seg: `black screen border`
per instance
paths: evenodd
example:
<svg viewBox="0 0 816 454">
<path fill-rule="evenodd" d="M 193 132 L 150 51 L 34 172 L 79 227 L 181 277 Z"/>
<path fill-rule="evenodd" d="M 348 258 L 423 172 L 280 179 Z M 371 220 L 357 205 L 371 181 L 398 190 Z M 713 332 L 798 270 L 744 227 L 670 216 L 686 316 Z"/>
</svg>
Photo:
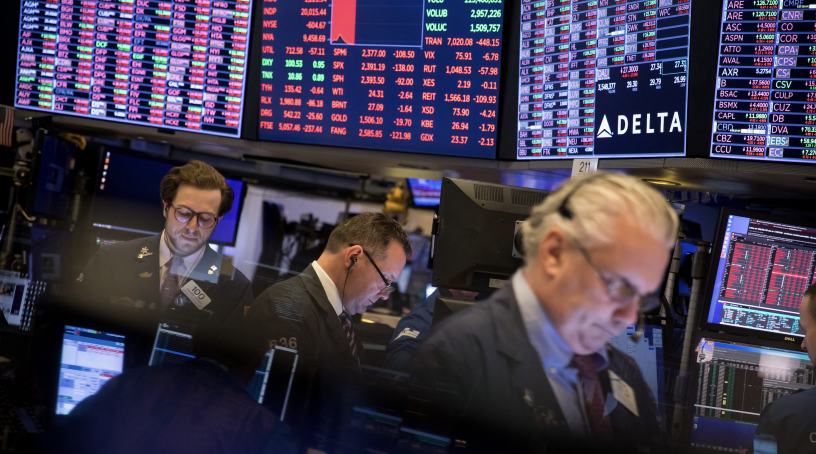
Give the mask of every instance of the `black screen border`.
<svg viewBox="0 0 816 454">
<path fill-rule="evenodd" d="M 715 333 L 722 332 L 756 340 L 760 339 L 775 342 L 779 342 L 786 346 L 781 348 L 791 349 L 792 347 L 801 350 L 800 345 L 803 338 L 776 333 L 713 323 L 708 323 L 708 315 L 711 308 L 720 257 L 722 251 L 727 221 L 731 215 L 757 219 L 765 221 L 775 222 L 816 229 L 816 222 L 802 221 L 787 217 L 749 211 L 722 208 L 720 211 L 715 232 L 714 242 L 711 249 L 710 259 L 704 293 L 700 292 L 705 298 L 700 305 L 699 324 L 700 329 Z"/>
<path fill-rule="evenodd" d="M 86 226 L 94 237 L 102 237 L 125 241 L 145 237 L 145 234 L 127 232 L 97 227 L 93 227 L 93 215 L 96 205 L 99 184 L 103 174 L 103 169 L 106 152 L 109 152 L 154 162 L 176 166 L 183 166 L 187 162 L 157 156 L 125 148 L 109 146 L 101 146 L 99 150 L 99 162 L 93 188 L 92 197 Z M 238 210 L 236 221 L 235 232 L 232 242 L 208 241 L 208 244 L 217 244 L 221 246 L 234 247 L 238 237 L 238 231 L 240 227 L 241 213 L 250 182 L 241 173 L 215 168 L 225 178 L 242 181 L 242 194 L 235 194 L 232 210 Z M 157 190 L 157 202 L 160 197 Z"/>
<path fill-rule="evenodd" d="M 715 1 L 707 0 L 691 0 L 691 11 L 689 37 L 689 65 L 686 101 L 686 118 L 685 155 L 668 158 L 697 157 L 709 157 L 709 153 L 714 103 L 711 89 L 716 85 L 718 46 L 712 46 L 712 38 L 718 42 L 720 14 L 724 0 Z M 517 146 L 518 84 L 517 74 L 510 85 L 507 75 L 503 79 L 503 87 L 501 109 L 498 159 L 511 161 L 538 162 L 569 161 L 569 158 L 518 159 Z M 504 53 L 507 58 L 503 58 L 504 70 L 509 76 L 511 67 L 517 70 L 520 57 L 520 47 L 518 33 L 514 33 L 512 42 Z M 508 26 L 515 32 L 520 31 L 520 2 L 514 2 L 514 15 Z M 588 158 L 606 159 L 667 159 L 666 157 L 644 156 L 597 156 Z"/>
<path fill-rule="evenodd" d="M 672 425 L 682 427 L 681 436 L 679 440 L 681 446 L 698 454 L 711 454 L 725 452 L 720 450 L 691 447 L 691 436 L 693 425 L 695 394 L 697 383 L 695 379 L 699 373 L 699 364 L 696 359 L 696 350 L 703 338 L 709 338 L 716 341 L 722 341 L 749 344 L 759 347 L 765 347 L 806 353 L 799 344 L 793 345 L 788 342 L 781 342 L 765 339 L 761 339 L 726 333 L 697 329 L 693 334 L 689 354 L 689 365 L 685 380 L 681 384 L 684 397 L 681 402 L 675 402 L 674 405 L 685 404 L 685 413 L 682 421 L 672 421 Z"/>
</svg>

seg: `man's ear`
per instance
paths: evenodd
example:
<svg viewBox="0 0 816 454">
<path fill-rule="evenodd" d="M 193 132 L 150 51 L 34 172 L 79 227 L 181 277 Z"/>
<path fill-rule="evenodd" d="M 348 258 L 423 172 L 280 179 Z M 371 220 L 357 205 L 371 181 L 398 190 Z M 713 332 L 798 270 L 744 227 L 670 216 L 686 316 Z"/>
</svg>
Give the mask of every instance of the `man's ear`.
<svg viewBox="0 0 816 454">
<path fill-rule="evenodd" d="M 539 246 L 537 260 L 545 273 L 552 276 L 557 274 L 561 271 L 564 261 L 564 254 L 567 248 L 567 238 L 565 233 L 562 228 L 558 226 L 554 226 L 546 232 Z"/>
<path fill-rule="evenodd" d="M 163 208 L 163 214 L 165 218 L 167 217 L 169 210 L 169 205 L 166 201 L 162 200 Z"/>
</svg>

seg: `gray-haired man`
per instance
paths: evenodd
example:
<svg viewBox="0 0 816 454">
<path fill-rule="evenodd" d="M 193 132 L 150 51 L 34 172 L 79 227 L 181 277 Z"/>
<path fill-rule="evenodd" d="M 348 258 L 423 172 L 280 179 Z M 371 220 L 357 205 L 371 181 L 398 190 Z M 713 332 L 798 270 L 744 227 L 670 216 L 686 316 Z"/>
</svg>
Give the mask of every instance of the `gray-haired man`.
<svg viewBox="0 0 816 454">
<path fill-rule="evenodd" d="M 675 241 L 678 221 L 671 207 L 654 191 L 635 178 L 619 174 L 599 173 L 569 182 L 535 208 L 523 228 L 525 248 L 525 266 L 512 277 L 510 283 L 485 302 L 450 318 L 434 332 L 417 356 L 414 371 L 426 379 L 455 385 L 461 398 L 454 407 L 453 435 L 473 452 L 633 452 L 647 451 L 658 431 L 653 400 L 634 360 L 606 343 L 636 321 L 639 311 L 654 307 L 671 247 Z"/>
</svg>

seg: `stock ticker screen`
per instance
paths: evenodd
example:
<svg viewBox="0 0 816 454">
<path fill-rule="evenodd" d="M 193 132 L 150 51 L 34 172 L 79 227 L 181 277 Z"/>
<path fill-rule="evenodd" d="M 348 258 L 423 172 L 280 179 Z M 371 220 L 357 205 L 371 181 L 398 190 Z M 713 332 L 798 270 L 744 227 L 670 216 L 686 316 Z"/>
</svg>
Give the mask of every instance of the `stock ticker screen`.
<svg viewBox="0 0 816 454">
<path fill-rule="evenodd" d="M 302 0 L 273 1 L 266 0 L 263 5 L 260 118 L 259 139 L 264 140 L 488 158 L 495 158 L 502 26 L 504 9 L 502 0 Z"/>
<path fill-rule="evenodd" d="M 740 1 L 725 1 L 722 17 L 711 156 L 718 157 L 778 161 L 799 162 L 816 159 L 816 32 L 816 0 L 744 0 Z"/>
<path fill-rule="evenodd" d="M 816 383 L 813 366 L 806 353 L 712 338 L 702 338 L 695 350 L 697 369 L 693 400 L 691 444 L 695 447 L 726 452 L 741 453 L 752 452 L 754 435 L 761 413 L 768 404 L 782 397 L 813 388 Z"/>
<path fill-rule="evenodd" d="M 15 107 L 25 108 L 160 128 L 240 137 L 252 0 L 23 0 L 20 21 Z"/>
<path fill-rule="evenodd" d="M 724 240 L 720 252 L 712 297 L 709 307 L 708 322 L 716 324 L 801 337 L 805 334 L 799 323 L 799 307 L 805 291 L 814 281 L 814 269 L 816 265 L 816 229 L 738 216 L 730 215 L 725 226 Z"/>
<path fill-rule="evenodd" d="M 685 148 L 688 55 L 691 0 L 522 0 L 520 39 L 518 133 L 517 159 L 603 157 L 684 156 Z"/>
</svg>

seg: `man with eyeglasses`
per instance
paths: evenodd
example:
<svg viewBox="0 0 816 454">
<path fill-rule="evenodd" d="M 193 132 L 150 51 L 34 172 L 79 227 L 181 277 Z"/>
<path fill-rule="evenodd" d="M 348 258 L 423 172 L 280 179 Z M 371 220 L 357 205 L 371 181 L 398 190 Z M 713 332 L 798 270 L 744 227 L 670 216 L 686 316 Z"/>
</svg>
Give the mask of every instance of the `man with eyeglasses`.
<svg viewBox="0 0 816 454">
<path fill-rule="evenodd" d="M 383 213 L 363 213 L 344 221 L 332 231 L 323 254 L 299 275 L 272 286 L 258 296 L 247 315 L 259 319 L 272 343 L 280 347 L 296 350 L 298 355 L 297 370 L 287 408 L 286 418 L 301 439 L 305 431 L 317 427 L 316 415 L 319 409 L 322 418 L 348 388 L 343 384 L 349 381 L 353 385 L 365 363 L 365 350 L 357 337 L 352 316 L 362 313 L 379 299 L 387 299 L 394 288 L 391 284 L 397 280 L 411 252 L 410 242 L 401 225 Z"/>
<path fill-rule="evenodd" d="M 247 316 L 261 317 L 265 322 L 270 339 L 280 346 L 296 349 L 302 360 L 312 364 L 350 364 L 357 368 L 364 362 L 364 349 L 355 337 L 352 316 L 362 313 L 379 299 L 387 299 L 394 288 L 391 284 L 398 278 L 411 252 L 410 242 L 402 227 L 396 221 L 380 213 L 363 213 L 344 221 L 331 234 L 323 254 L 299 275 L 272 286 L 259 295 Z"/>
<path fill-rule="evenodd" d="M 638 320 L 639 313 L 654 309 L 671 248 L 675 241 L 679 221 L 670 206 L 658 193 L 635 178 L 620 174 L 598 173 L 569 182 L 534 209 L 522 229 L 526 263 L 505 286 L 487 300 L 444 321 L 421 347 L 412 370 L 423 380 L 457 390 L 460 397 L 452 406 L 452 435 L 472 452 L 650 452 L 658 432 L 654 401 L 634 359 L 606 343 Z"/>
<path fill-rule="evenodd" d="M 172 168 L 161 182 L 160 191 L 166 228 L 161 234 L 104 247 L 94 256 L 77 279 L 76 296 L 94 302 L 114 303 L 113 307 L 131 307 L 157 313 L 161 318 L 193 324 L 203 317 L 222 319 L 235 313 L 242 315 L 244 308 L 251 305 L 253 297 L 249 280 L 237 269 L 226 274 L 222 273 L 221 256 L 208 246 L 208 241 L 220 219 L 232 208 L 234 193 L 218 171 L 206 163 L 193 160 L 183 166 Z"/>
</svg>

